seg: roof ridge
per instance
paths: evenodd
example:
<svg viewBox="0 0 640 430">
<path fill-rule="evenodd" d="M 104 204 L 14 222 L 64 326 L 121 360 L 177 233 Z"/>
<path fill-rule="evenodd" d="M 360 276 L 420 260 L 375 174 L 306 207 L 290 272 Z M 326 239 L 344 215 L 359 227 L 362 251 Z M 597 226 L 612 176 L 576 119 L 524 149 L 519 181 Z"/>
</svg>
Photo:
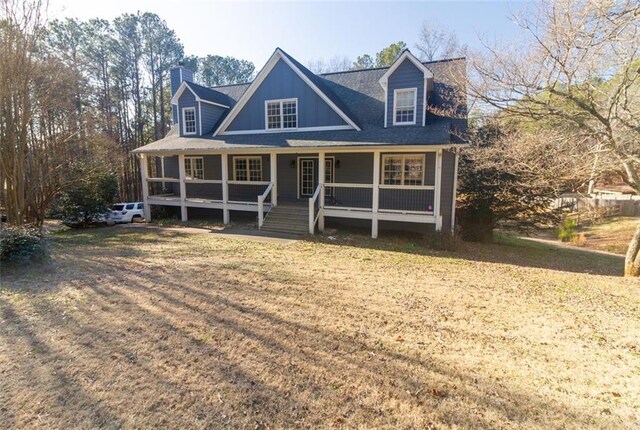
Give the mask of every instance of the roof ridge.
<svg viewBox="0 0 640 430">
<path fill-rule="evenodd" d="M 340 74 L 369 71 L 389 69 L 392 66 L 386 66 L 382 67 L 376 67 L 357 69 L 353 69 L 340 71 L 321 73 L 317 76 L 324 76 L 329 75 Z M 429 61 L 420 61 L 424 65 L 461 60 L 466 60 L 466 57 L 462 56 L 463 57 L 458 57 L 442 59 Z"/>
</svg>

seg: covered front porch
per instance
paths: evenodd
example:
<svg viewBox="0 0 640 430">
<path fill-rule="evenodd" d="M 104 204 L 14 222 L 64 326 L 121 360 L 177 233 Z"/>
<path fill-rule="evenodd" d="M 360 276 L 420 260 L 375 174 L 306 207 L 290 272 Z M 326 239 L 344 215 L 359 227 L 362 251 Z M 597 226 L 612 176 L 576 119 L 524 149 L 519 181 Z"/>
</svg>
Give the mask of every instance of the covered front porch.
<svg viewBox="0 0 640 430">
<path fill-rule="evenodd" d="M 308 232 L 324 231 L 325 217 L 371 220 L 371 233 L 374 238 L 378 236 L 378 221 L 389 221 L 431 224 L 439 231 L 444 224 L 440 205 L 443 200 L 442 189 L 443 158 L 457 159 L 454 153 L 441 148 L 367 150 L 350 148 L 343 150 L 312 151 L 292 150 L 239 152 L 229 151 L 213 153 L 140 154 L 146 217 L 151 220 L 150 206 L 178 206 L 184 222 L 188 217 L 187 207 L 221 209 L 224 224 L 229 223 L 231 214 L 235 211 L 256 212 L 260 229 L 271 210 L 279 205 L 303 204 L 308 210 Z M 452 188 L 448 194 L 455 194 Z M 453 223 L 445 222 L 446 227 Z"/>
</svg>

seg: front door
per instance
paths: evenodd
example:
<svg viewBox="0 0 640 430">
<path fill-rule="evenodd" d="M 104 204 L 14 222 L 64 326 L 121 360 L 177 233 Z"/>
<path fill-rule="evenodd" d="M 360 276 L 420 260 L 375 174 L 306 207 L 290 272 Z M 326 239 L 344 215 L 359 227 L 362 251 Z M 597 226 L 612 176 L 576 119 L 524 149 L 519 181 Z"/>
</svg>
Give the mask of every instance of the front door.
<svg viewBox="0 0 640 430">
<path fill-rule="evenodd" d="M 317 169 L 318 158 L 299 158 L 299 164 L 298 180 L 299 194 L 299 198 L 308 198 L 313 196 L 318 184 L 318 167 Z M 325 158 L 325 183 L 332 183 L 334 176 L 334 158 Z M 331 191 L 330 189 L 326 191 Z"/>
<path fill-rule="evenodd" d="M 300 197 L 311 197 L 313 194 L 317 185 L 317 173 L 315 169 L 316 159 L 301 159 L 300 162 L 299 188 L 300 192 Z"/>
</svg>

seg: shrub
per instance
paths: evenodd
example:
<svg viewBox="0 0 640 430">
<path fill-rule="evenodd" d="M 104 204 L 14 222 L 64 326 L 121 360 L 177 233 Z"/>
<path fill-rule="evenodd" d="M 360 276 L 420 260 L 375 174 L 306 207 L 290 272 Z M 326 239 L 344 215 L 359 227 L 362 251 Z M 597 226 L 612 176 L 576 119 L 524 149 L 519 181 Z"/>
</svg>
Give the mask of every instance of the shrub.
<svg viewBox="0 0 640 430">
<path fill-rule="evenodd" d="M 32 227 L 23 227 L 5 226 L 0 229 L 0 261 L 15 262 L 40 261 L 45 259 L 49 256 L 49 251 L 47 241 L 40 229 Z"/>
<path fill-rule="evenodd" d="M 556 231 L 558 239 L 563 242 L 567 242 L 572 240 L 575 235 L 575 231 L 577 227 L 576 221 L 572 219 L 565 219 L 563 223 L 558 227 Z"/>
<path fill-rule="evenodd" d="M 86 227 L 99 221 L 105 217 L 110 211 L 109 207 L 117 194 L 118 189 L 117 179 L 115 175 L 109 173 L 105 174 L 91 172 L 86 169 L 78 169 L 78 175 L 85 175 L 81 181 L 67 188 L 64 192 L 61 201 L 61 213 L 65 225 L 72 227 Z"/>
</svg>

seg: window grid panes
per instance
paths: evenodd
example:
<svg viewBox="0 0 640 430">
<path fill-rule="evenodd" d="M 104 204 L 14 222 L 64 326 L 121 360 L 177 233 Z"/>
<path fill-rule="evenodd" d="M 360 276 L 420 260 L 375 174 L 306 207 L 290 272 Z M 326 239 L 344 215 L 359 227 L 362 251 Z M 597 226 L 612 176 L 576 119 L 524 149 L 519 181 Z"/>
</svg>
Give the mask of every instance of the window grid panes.
<svg viewBox="0 0 640 430">
<path fill-rule="evenodd" d="M 204 179 L 204 165 L 202 157 L 185 157 L 185 172 L 187 179 Z"/>
<path fill-rule="evenodd" d="M 250 181 L 254 182 L 258 181 L 262 181 L 262 157 L 236 157 L 234 160 L 234 180 L 239 181 Z"/>
<path fill-rule="evenodd" d="M 297 128 L 297 100 L 293 99 L 294 100 L 288 100 L 268 101 L 266 104 L 266 128 L 271 130 L 274 129 L 284 129 Z"/>
<path fill-rule="evenodd" d="M 283 119 L 283 128 L 297 128 L 297 101 L 287 101 L 282 103 Z"/>
<path fill-rule="evenodd" d="M 385 155 L 383 158 L 383 185 L 405 185 L 409 186 L 414 185 L 423 185 L 424 177 L 424 157 L 421 155 Z"/>
<path fill-rule="evenodd" d="M 195 134 L 196 132 L 195 108 L 183 108 L 184 131 L 185 134 Z"/>
<path fill-rule="evenodd" d="M 280 102 L 268 102 L 267 105 L 267 129 L 277 129 L 281 128 L 281 109 Z"/>
<path fill-rule="evenodd" d="M 395 124 L 410 123 L 414 123 L 415 121 L 416 89 L 411 89 L 409 90 L 404 90 L 396 91 L 395 95 L 396 99 L 395 101 L 396 105 L 395 110 Z"/>
</svg>

